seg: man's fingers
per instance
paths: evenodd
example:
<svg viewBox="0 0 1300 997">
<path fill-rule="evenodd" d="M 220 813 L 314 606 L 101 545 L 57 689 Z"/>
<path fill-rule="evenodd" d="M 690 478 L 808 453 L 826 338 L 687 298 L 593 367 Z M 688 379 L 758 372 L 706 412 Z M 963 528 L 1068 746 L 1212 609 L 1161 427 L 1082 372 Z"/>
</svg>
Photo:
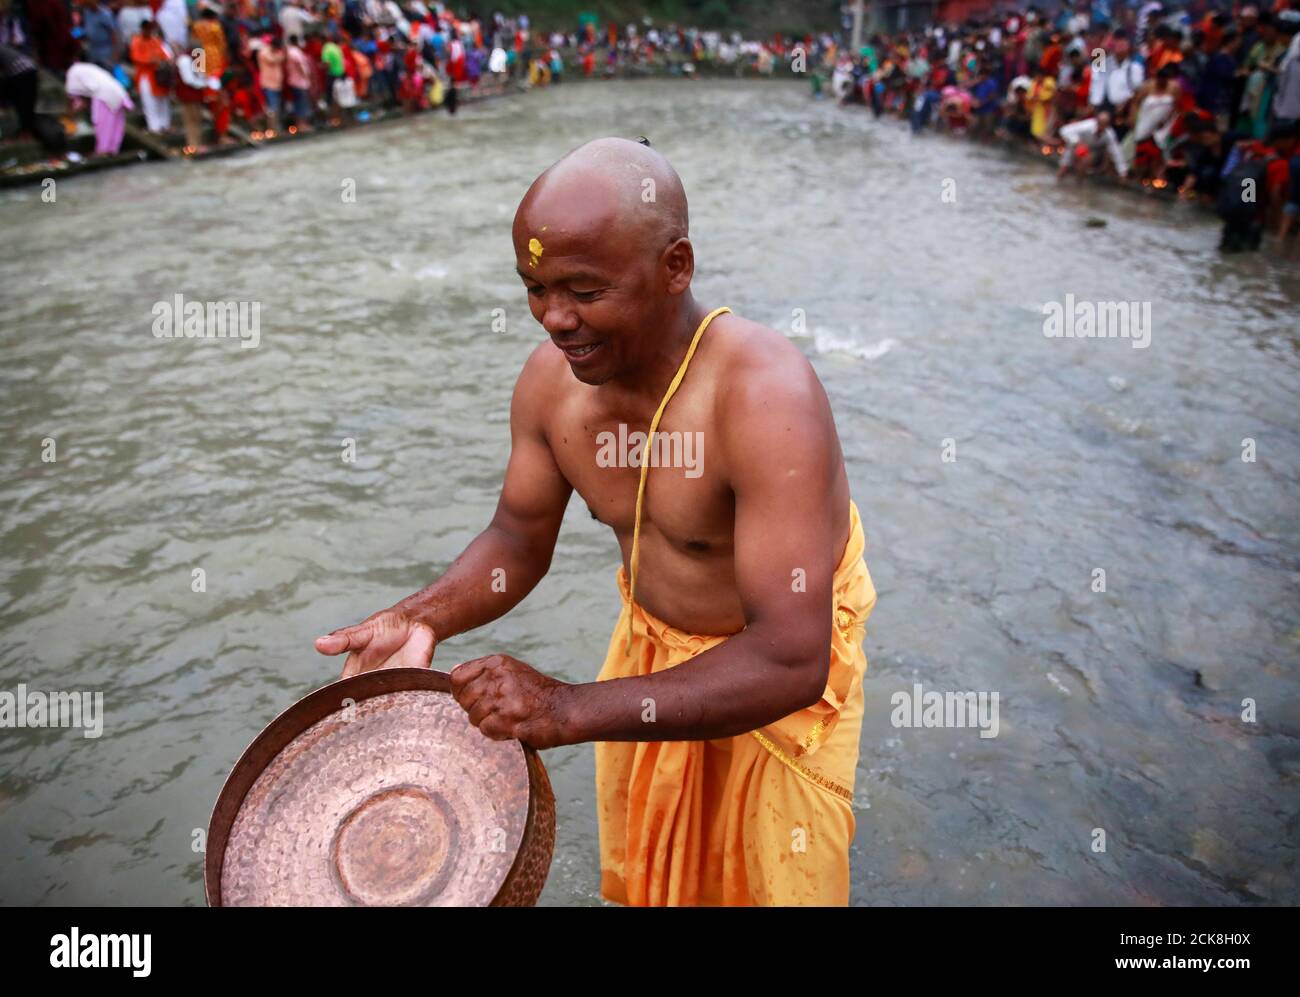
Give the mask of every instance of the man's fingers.
<svg viewBox="0 0 1300 997">
<path fill-rule="evenodd" d="M 341 674 L 341 678 L 347 678 L 359 673 L 361 670 L 361 656 L 358 652 L 353 652 L 348 655 Z"/>
<path fill-rule="evenodd" d="M 482 734 L 493 740 L 507 740 L 514 738 L 514 724 L 497 710 L 498 702 L 494 697 L 486 696 L 469 713 L 469 720 Z"/>
<path fill-rule="evenodd" d="M 491 715 L 479 727 L 480 732 L 492 740 L 508 740 L 513 739 L 513 724 L 496 715 Z"/>
<path fill-rule="evenodd" d="M 320 653 L 328 655 L 335 655 L 348 651 L 358 651 L 364 648 L 372 636 L 372 629 L 370 624 L 365 623 L 341 629 L 330 634 L 316 639 L 315 646 Z"/>
<path fill-rule="evenodd" d="M 315 638 L 314 645 L 319 654 L 334 655 L 342 652 L 346 647 L 346 639 L 343 635 L 337 633 Z"/>
<path fill-rule="evenodd" d="M 382 668 L 405 667 L 429 667 L 437 640 L 431 628 L 422 624 L 414 624 L 404 631 L 364 624 L 330 635 L 321 641 L 337 638 L 345 639 L 351 651 L 340 676 L 346 678 L 360 673 Z M 322 653 L 339 653 L 333 650 L 342 640 L 327 645 L 331 650 Z"/>
<path fill-rule="evenodd" d="M 468 717 L 472 725 L 476 727 L 480 727 L 484 720 L 493 713 L 493 700 L 489 697 L 481 697 L 468 711 Z"/>
<path fill-rule="evenodd" d="M 491 672 L 482 672 L 473 679 L 459 686 L 453 685 L 453 696 L 461 707 L 469 713 L 479 701 L 490 698 L 490 694 L 496 691 L 498 683 L 494 681 Z"/>
<path fill-rule="evenodd" d="M 388 653 L 372 644 L 360 651 L 354 651 L 349 654 L 342 677 L 346 677 L 374 670 L 383 667 L 388 659 Z"/>
<path fill-rule="evenodd" d="M 453 668 L 450 673 L 450 678 L 454 695 L 475 679 L 487 669 L 488 658 L 484 657 L 460 663 Z"/>
</svg>

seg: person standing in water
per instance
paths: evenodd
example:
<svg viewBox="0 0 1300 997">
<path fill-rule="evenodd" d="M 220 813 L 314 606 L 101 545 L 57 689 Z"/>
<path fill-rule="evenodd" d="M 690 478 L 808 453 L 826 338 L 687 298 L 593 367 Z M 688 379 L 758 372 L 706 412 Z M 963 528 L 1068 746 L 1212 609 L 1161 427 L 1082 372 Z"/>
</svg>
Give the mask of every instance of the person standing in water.
<svg viewBox="0 0 1300 997">
<path fill-rule="evenodd" d="M 781 333 L 693 299 L 694 257 L 684 188 L 667 159 L 638 142 L 607 138 L 581 146 L 545 171 L 526 192 L 512 225 L 515 261 L 533 315 L 548 335 L 525 362 L 511 399 L 511 452 L 494 518 L 437 581 L 393 607 L 315 641 L 324 655 L 347 653 L 344 676 L 384 667 L 429 666 L 437 643 L 498 618 L 518 604 L 548 571 L 566 505 L 576 490 L 594 518 L 611 527 L 620 545 L 622 612 L 596 682 L 565 684 L 504 653 L 460 663 L 451 672 L 452 693 L 482 734 L 543 748 L 595 741 L 602 896 L 627 905 L 844 905 L 849 897 L 849 847 L 854 835 L 853 791 L 863 708 L 864 625 L 877 597 L 863 559 L 864 537 L 826 393 L 804 354 Z"/>
</svg>

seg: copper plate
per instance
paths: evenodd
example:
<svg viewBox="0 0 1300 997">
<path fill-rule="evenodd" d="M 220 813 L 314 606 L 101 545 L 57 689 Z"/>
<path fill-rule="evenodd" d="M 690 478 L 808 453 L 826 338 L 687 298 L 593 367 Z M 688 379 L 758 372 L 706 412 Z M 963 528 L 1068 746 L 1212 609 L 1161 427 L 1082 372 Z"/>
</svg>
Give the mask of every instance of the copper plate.
<svg viewBox="0 0 1300 997">
<path fill-rule="evenodd" d="M 480 733 L 451 695 L 448 674 L 423 667 L 375 670 L 335 682 L 309 694 L 277 717 L 244 752 L 225 783 L 209 824 L 205 864 L 205 891 L 210 906 L 525 906 L 535 904 L 546 878 L 553 851 L 555 828 L 554 797 L 540 756 L 517 741 L 493 741 Z"/>
</svg>

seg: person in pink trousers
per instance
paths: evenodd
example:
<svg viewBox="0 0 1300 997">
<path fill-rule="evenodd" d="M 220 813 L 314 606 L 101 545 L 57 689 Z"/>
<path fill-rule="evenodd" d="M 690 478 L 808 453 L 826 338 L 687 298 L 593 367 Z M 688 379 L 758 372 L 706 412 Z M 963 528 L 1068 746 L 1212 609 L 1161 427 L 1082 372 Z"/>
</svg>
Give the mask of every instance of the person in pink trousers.
<svg viewBox="0 0 1300 997">
<path fill-rule="evenodd" d="M 134 107 L 129 94 L 114 77 L 96 64 L 77 60 L 68 69 L 64 78 L 67 95 L 77 101 L 89 100 L 92 122 L 96 137 L 95 156 L 115 156 L 120 150 L 123 140 L 127 111 Z"/>
</svg>

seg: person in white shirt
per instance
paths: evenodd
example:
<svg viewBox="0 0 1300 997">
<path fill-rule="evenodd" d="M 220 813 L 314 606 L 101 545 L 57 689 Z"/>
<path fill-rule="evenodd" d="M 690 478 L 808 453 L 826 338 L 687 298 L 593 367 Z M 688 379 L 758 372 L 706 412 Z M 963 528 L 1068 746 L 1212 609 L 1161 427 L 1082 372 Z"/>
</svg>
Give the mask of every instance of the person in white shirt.
<svg viewBox="0 0 1300 997">
<path fill-rule="evenodd" d="M 115 156 L 120 150 L 123 139 L 127 111 L 133 109 L 134 105 L 128 93 L 112 75 L 97 65 L 83 61 L 76 61 L 68 68 L 65 78 L 65 89 L 68 95 L 76 99 L 89 101 L 92 121 L 96 137 L 95 156 Z"/>
<path fill-rule="evenodd" d="M 306 34 L 305 28 L 308 24 L 316 22 L 317 18 L 308 12 L 292 0 L 288 0 L 281 8 L 279 16 L 279 21 L 284 38 L 304 38 Z"/>
<path fill-rule="evenodd" d="M 155 18 L 164 41 L 174 52 L 186 46 L 189 40 L 189 17 L 185 0 L 163 0 Z"/>
<path fill-rule="evenodd" d="M 1124 31 L 1116 31 L 1113 37 L 1110 51 L 1105 54 L 1104 68 L 1092 72 L 1089 90 L 1089 103 L 1094 109 L 1105 110 L 1118 115 L 1134 95 L 1145 79 L 1145 70 L 1140 60 L 1132 54 L 1130 44 Z"/>
<path fill-rule="evenodd" d="M 175 61 L 178 78 L 177 95 L 186 137 L 186 150 L 191 153 L 201 150 L 204 103 L 209 90 L 220 91 L 220 81 L 204 73 L 200 73 L 194 63 L 190 49 L 201 48 L 196 42 L 189 48 L 182 48 Z"/>
<path fill-rule="evenodd" d="M 1057 178 L 1062 179 L 1073 166 L 1081 175 L 1098 160 L 1102 147 L 1109 156 L 1120 179 L 1127 177 L 1128 165 L 1108 112 L 1102 111 L 1092 117 L 1061 126 L 1058 135 L 1065 142 Z M 1079 155 L 1081 143 L 1087 148 L 1088 154 L 1084 157 Z"/>
</svg>

